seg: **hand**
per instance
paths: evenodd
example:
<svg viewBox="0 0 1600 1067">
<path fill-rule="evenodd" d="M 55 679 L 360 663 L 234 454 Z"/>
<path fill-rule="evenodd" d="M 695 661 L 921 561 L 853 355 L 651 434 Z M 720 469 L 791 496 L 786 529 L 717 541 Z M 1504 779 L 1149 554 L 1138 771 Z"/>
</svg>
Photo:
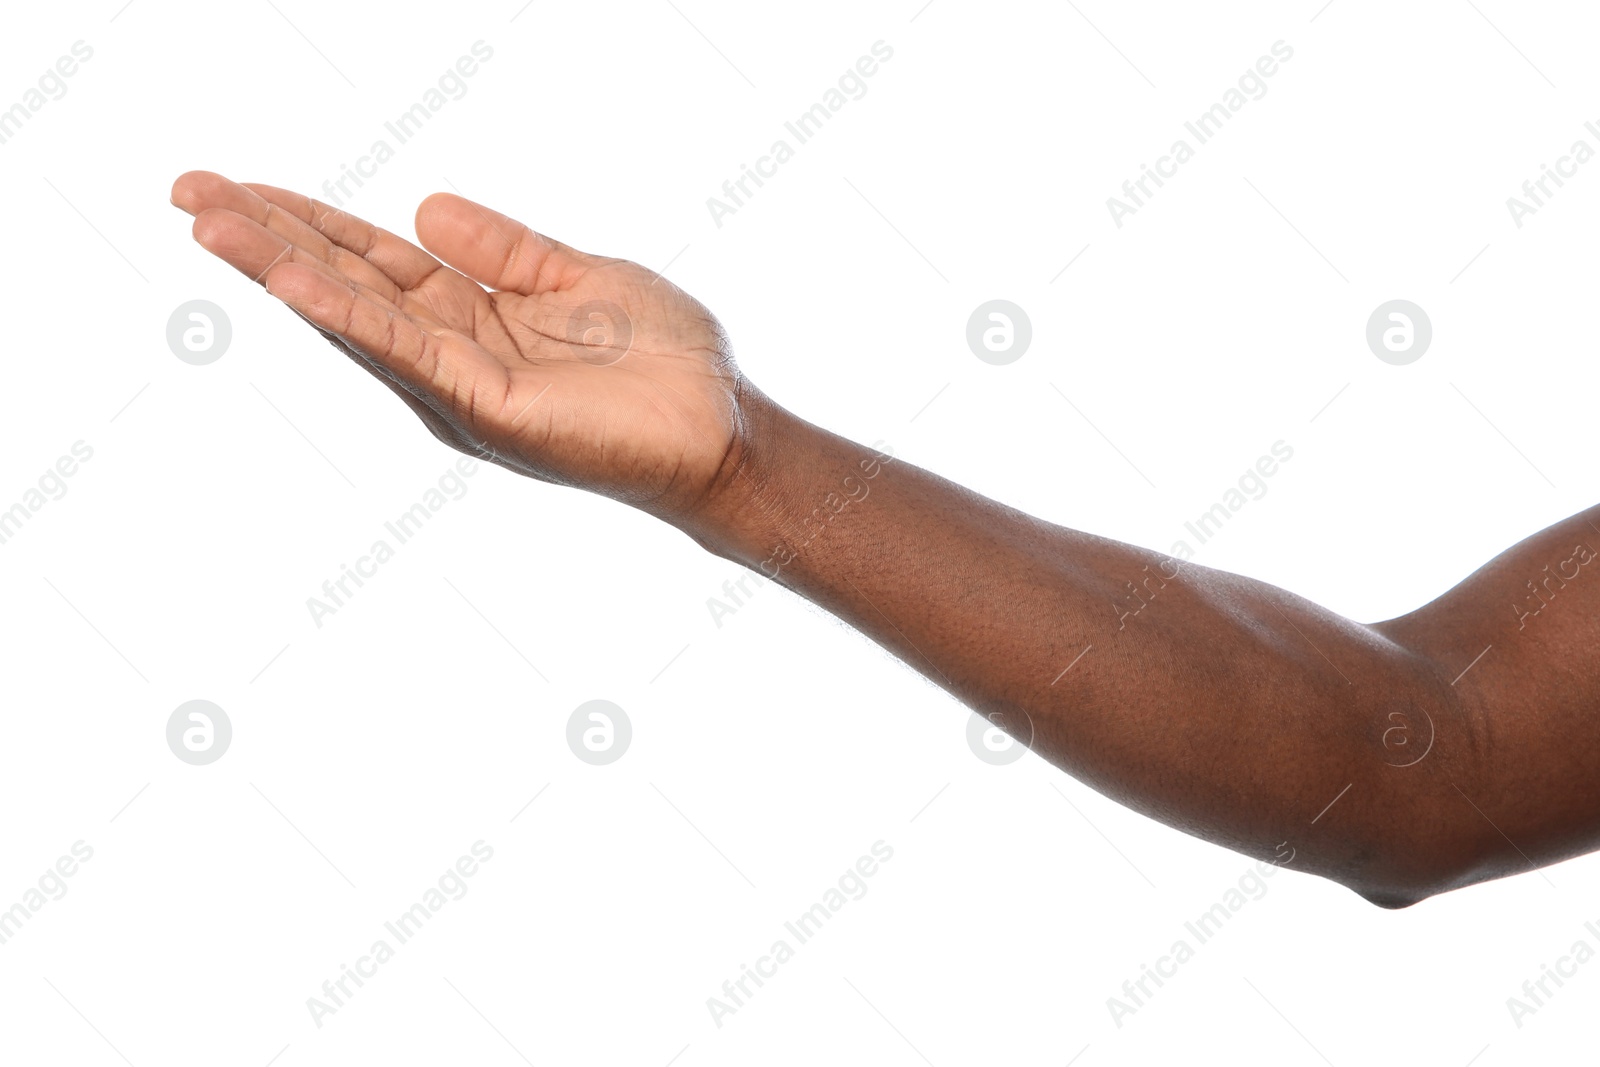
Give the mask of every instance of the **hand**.
<svg viewBox="0 0 1600 1067">
<path fill-rule="evenodd" d="M 414 223 L 423 248 L 301 194 L 195 170 L 176 180 L 171 202 L 195 216 L 193 232 L 199 244 L 263 285 L 404 399 L 442 442 L 535 478 L 601 493 L 674 521 L 690 519 L 739 474 L 746 408 L 761 395 L 739 374 L 722 327 L 705 307 L 668 281 L 632 262 L 593 256 L 562 245 L 493 210 L 452 194 L 434 194 L 421 203 Z"/>
</svg>

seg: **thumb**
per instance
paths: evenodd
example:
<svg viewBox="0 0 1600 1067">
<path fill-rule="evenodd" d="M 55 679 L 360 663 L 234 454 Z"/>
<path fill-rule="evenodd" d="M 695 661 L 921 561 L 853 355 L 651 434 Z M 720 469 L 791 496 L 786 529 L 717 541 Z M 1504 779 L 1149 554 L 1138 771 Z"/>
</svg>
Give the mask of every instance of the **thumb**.
<svg viewBox="0 0 1600 1067">
<path fill-rule="evenodd" d="M 474 280 L 493 289 L 536 295 L 569 287 L 601 260 L 570 248 L 495 210 L 450 193 L 435 193 L 423 201 L 416 214 L 415 227 L 421 244 L 436 257 Z"/>
</svg>

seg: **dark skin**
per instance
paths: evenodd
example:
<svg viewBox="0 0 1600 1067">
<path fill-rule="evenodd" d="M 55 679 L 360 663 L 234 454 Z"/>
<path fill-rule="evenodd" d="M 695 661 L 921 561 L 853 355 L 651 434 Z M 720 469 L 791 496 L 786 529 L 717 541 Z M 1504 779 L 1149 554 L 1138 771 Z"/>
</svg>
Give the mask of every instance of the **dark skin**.
<svg viewBox="0 0 1600 1067">
<path fill-rule="evenodd" d="M 1364 626 L 1269 585 L 1036 519 L 806 422 L 776 404 L 739 373 L 723 328 L 703 305 L 645 267 L 575 251 L 464 198 L 436 193 L 416 212 L 420 247 L 303 195 L 192 171 L 174 184 L 173 203 L 193 215 L 196 241 L 265 287 L 397 394 L 445 444 L 537 479 L 601 493 L 672 523 L 709 551 L 759 571 L 838 615 L 1069 774 L 1129 807 L 1211 842 L 1333 879 L 1383 907 L 1403 907 L 1439 893 L 1568 859 L 1600 848 L 1600 748 L 1591 721 L 1600 708 L 1600 507 L 1561 522 L 1509 549 L 1438 599 L 1401 618 Z"/>
</svg>

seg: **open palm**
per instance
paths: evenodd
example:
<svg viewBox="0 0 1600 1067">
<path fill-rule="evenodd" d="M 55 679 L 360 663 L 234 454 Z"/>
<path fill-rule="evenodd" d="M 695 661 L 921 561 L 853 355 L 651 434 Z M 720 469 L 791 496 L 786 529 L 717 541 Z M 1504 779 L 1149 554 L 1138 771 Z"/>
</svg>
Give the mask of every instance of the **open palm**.
<svg viewBox="0 0 1600 1067">
<path fill-rule="evenodd" d="M 424 248 L 301 194 L 196 170 L 176 180 L 172 202 L 195 217 L 194 236 L 202 246 L 257 281 L 393 389 L 449 445 L 539 479 L 595 491 L 663 515 L 692 510 L 734 468 L 742 395 L 753 390 L 735 368 L 724 332 L 710 312 L 682 290 L 638 264 L 580 253 L 488 208 L 451 194 L 435 194 L 420 204 L 414 225 Z"/>
</svg>

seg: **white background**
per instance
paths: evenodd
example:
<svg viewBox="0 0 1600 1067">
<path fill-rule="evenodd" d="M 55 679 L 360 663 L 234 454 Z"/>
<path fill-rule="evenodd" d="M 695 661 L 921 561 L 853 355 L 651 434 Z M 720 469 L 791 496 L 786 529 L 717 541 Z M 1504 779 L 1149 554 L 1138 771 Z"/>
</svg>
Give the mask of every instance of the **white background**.
<svg viewBox="0 0 1600 1067">
<path fill-rule="evenodd" d="M 1111 4 L 834 2 L 779 7 L 718 1 L 354 3 L 111 1 L 8 10 L 0 47 L 2 109 L 81 39 L 94 55 L 0 152 L 6 211 L 7 395 L 0 508 L 11 506 L 80 439 L 94 455 L 0 552 L 6 638 L 0 908 L 11 906 L 79 839 L 95 854 L 0 952 L 0 1059 L 69 1064 L 907 1064 L 1362 1063 L 1499 1064 L 1569 1057 L 1591 1037 L 1600 965 L 1586 967 L 1519 1029 L 1505 1003 L 1600 920 L 1600 866 L 1590 858 L 1385 913 L 1331 883 L 1284 871 L 1120 1028 L 1106 1005 L 1253 864 L 1119 808 L 1033 757 L 994 768 L 967 748 L 969 712 L 837 621 L 771 585 L 716 627 L 705 603 L 739 572 L 643 514 L 487 467 L 321 629 L 305 605 L 455 462 L 400 403 L 274 301 L 196 246 L 167 191 L 191 167 L 319 193 L 480 39 L 494 56 L 346 205 L 404 236 L 424 195 L 453 188 L 579 247 L 660 268 L 720 314 L 747 374 L 792 411 L 1051 520 L 1165 551 L 1279 439 L 1295 456 L 1196 558 L 1285 586 L 1364 622 L 1412 610 L 1521 537 L 1592 503 L 1596 162 L 1518 229 L 1505 202 L 1600 118 L 1593 11 L 1575 2 Z M 1105 204 L 1280 39 L 1295 53 L 1227 128 L 1119 230 Z M 895 54 L 816 138 L 719 229 L 705 204 L 881 39 Z M 719 1028 L 705 1006 L 879 839 L 895 854 L 812 942 Z M 480 839 L 495 858 L 320 1028 L 305 1004 Z M 1032 316 L 1033 347 L 1005 368 L 979 362 L 963 338 L 970 311 L 992 297 L 1016 301 Z M 1436 337 L 1420 362 L 1390 367 L 1365 347 L 1368 314 L 1395 297 L 1427 309 Z M 635 739 L 618 763 L 586 766 L 565 745 L 567 716 L 594 697 L 626 708 Z M 193 768 L 166 748 L 167 716 L 196 697 L 226 709 L 235 737 L 220 762 Z M 167 350 L 167 316 L 191 298 L 222 305 L 235 334 L 222 360 L 195 368 Z"/>
</svg>

